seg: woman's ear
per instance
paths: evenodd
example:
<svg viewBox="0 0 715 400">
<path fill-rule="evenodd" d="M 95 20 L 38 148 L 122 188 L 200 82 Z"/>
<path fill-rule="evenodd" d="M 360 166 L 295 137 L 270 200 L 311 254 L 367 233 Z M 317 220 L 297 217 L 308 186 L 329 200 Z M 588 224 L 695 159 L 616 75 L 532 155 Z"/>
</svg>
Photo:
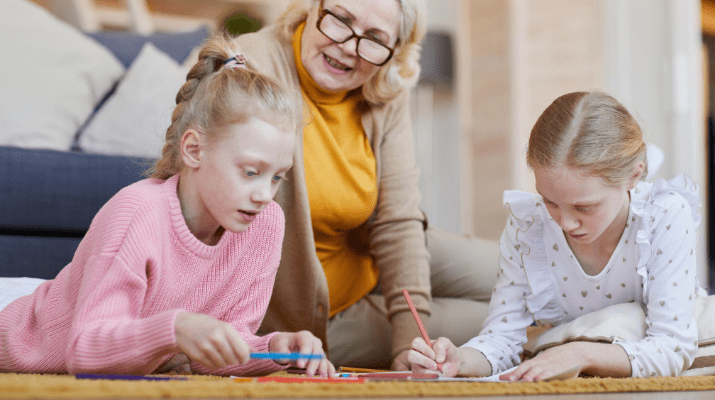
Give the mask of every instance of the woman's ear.
<svg viewBox="0 0 715 400">
<path fill-rule="evenodd" d="M 184 165 L 190 168 L 199 168 L 201 157 L 202 138 L 198 131 L 193 129 L 189 129 L 182 135 L 180 148 L 181 156 Z"/>
<path fill-rule="evenodd" d="M 636 187 L 639 181 L 640 181 L 644 171 L 645 165 L 643 161 L 639 161 L 634 167 L 633 171 L 630 178 L 628 182 L 628 190 L 630 190 Z"/>
</svg>

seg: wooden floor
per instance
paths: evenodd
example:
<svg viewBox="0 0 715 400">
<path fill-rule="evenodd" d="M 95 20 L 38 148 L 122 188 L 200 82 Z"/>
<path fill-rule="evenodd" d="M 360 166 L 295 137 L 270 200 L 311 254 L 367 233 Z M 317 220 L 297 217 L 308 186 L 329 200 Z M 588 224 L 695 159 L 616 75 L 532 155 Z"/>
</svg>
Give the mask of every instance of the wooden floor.
<svg viewBox="0 0 715 400">
<path fill-rule="evenodd" d="M 426 397 L 414 398 L 415 400 L 420 399 L 453 400 L 460 399 L 489 400 L 524 400 L 528 399 L 541 400 L 671 400 L 675 399 L 680 400 L 711 400 L 715 399 L 715 391 L 692 391 L 688 392 L 650 392 L 628 393 L 587 394 L 540 395 L 524 396 L 506 396 L 452 397 Z M 401 397 L 399 398 L 377 398 L 380 400 L 409 400 L 410 398 Z M 354 400 L 368 400 L 367 398 L 355 398 Z M 374 400 L 375 398 L 369 399 Z"/>
</svg>

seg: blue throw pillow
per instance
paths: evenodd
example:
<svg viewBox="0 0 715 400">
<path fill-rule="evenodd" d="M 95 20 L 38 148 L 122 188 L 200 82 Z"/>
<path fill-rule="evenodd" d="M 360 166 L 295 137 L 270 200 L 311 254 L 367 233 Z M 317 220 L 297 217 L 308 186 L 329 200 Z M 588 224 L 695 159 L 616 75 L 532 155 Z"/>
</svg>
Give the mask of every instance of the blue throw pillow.
<svg viewBox="0 0 715 400">
<path fill-rule="evenodd" d="M 193 31 L 176 33 L 156 33 L 148 36 L 135 33 L 126 32 L 106 31 L 96 32 L 87 34 L 113 52 L 119 61 L 123 63 L 125 67 L 129 66 L 139 53 L 145 43 L 150 42 L 160 50 L 174 59 L 180 64 L 184 62 L 194 48 L 200 46 L 209 35 L 211 30 L 206 26 Z"/>
</svg>

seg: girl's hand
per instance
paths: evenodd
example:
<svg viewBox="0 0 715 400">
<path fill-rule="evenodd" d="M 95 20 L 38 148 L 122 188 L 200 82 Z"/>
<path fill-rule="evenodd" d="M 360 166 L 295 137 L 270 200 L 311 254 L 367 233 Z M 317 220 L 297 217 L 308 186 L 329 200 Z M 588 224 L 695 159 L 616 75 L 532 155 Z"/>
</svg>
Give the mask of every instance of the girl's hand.
<svg viewBox="0 0 715 400">
<path fill-rule="evenodd" d="M 622 347 L 616 344 L 584 342 L 571 342 L 548 349 L 534 358 L 523 363 L 513 371 L 500 377 L 503 380 L 516 380 L 531 381 L 544 380 L 575 367 L 580 371 L 594 376 L 619 378 L 632 376 L 631 365 L 628 355 Z"/>
<path fill-rule="evenodd" d="M 176 340 L 181 351 L 192 361 L 197 362 L 210 369 L 218 369 L 231 365 L 248 363 L 250 355 L 250 348 L 232 325 L 204 314 L 184 312 L 177 315 L 175 323 Z"/>
<path fill-rule="evenodd" d="M 577 342 L 573 342 L 553 347 L 540 353 L 534 358 L 526 361 L 513 371 L 500 376 L 500 380 L 515 381 L 523 381 L 530 382 L 546 380 L 572 368 L 574 368 L 579 371 L 586 361 L 585 360 Z"/>
<path fill-rule="evenodd" d="M 182 353 L 178 353 L 169 360 L 160 366 L 154 373 L 160 373 L 158 374 L 166 373 L 170 374 L 191 375 L 192 373 L 190 366 L 190 361 L 186 355 Z"/>
<path fill-rule="evenodd" d="M 454 345 L 448 338 L 441 337 L 436 340 L 432 341 L 432 348 L 420 337 L 416 337 L 412 343 L 412 347 L 407 356 L 412 371 L 416 373 L 430 373 L 441 372 L 444 376 L 453 377 L 459 374 L 462 361 L 462 357 L 461 350 Z M 440 372 L 437 364 L 438 364 L 443 364 Z"/>
<path fill-rule="evenodd" d="M 306 330 L 295 333 L 279 332 L 272 337 L 269 343 L 269 351 L 277 353 L 287 353 L 296 352 L 306 354 L 325 354 L 323 349 L 321 340 Z M 290 364 L 298 368 L 305 368 L 308 376 L 313 376 L 317 374 L 322 377 L 331 377 L 335 375 L 335 368 L 332 363 L 324 357 L 321 359 L 310 359 L 286 360 L 286 362 L 275 361 L 284 364 Z"/>
</svg>

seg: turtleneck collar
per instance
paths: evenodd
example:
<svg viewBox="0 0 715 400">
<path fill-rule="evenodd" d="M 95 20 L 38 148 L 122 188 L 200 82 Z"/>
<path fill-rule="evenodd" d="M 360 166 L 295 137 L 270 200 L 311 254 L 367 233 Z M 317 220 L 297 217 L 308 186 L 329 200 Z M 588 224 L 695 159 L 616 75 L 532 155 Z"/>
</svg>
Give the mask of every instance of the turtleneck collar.
<svg viewBox="0 0 715 400">
<path fill-rule="evenodd" d="M 305 21 L 299 25 L 294 34 L 292 42 L 293 46 L 296 67 L 302 89 L 305 95 L 318 104 L 335 104 L 339 103 L 345 99 L 350 91 L 334 92 L 330 92 L 325 90 L 318 86 L 303 65 L 301 55 L 301 45 L 302 37 L 305 26 Z"/>
</svg>

